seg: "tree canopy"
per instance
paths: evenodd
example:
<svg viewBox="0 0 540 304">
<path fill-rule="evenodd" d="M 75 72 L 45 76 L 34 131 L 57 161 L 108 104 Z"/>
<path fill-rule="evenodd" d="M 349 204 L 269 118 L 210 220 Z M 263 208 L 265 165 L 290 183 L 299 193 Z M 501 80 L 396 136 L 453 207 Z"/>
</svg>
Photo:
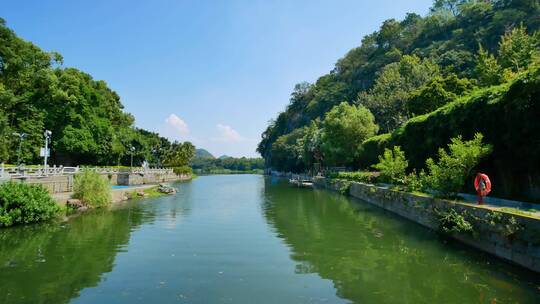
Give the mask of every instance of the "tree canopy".
<svg viewBox="0 0 540 304">
<path fill-rule="evenodd" d="M 20 136 L 14 136 L 13 133 L 25 134 L 21 147 L 21 161 L 31 165 L 40 162 L 39 151 L 44 141 L 43 134 L 44 130 L 52 130 L 51 147 L 51 163 L 67 165 L 129 165 L 132 155 L 135 165 L 141 165 L 145 160 L 152 165 L 160 165 L 166 156 L 176 149 L 178 143 L 173 143 L 155 133 L 134 127 L 134 117 L 124 111 L 119 95 L 108 87 L 106 82 L 94 79 L 88 74 L 76 69 L 62 66 L 62 56 L 57 53 L 44 51 L 33 44 L 20 38 L 0 18 L 0 162 L 17 163 Z M 188 163 L 191 156 L 183 153 L 181 163 Z"/>
<path fill-rule="evenodd" d="M 350 164 L 355 158 L 363 141 L 377 133 L 379 127 L 375 124 L 373 116 L 367 108 L 360 106 L 359 107 L 343 102 L 335 107 L 327 113 L 322 123 L 322 150 L 326 164 L 337 166 Z"/>
<path fill-rule="evenodd" d="M 393 19 L 385 20 L 378 30 L 364 37 L 359 46 L 349 51 L 343 58 L 339 59 L 332 70 L 312 84 L 302 83 L 295 87 L 288 106 L 271 122 L 263 133 L 257 150 L 265 159 L 267 166 L 280 169 L 305 168 L 325 158 L 320 135 L 324 133 L 321 121 L 331 109 L 343 102 L 353 105 L 366 107 L 373 115 L 380 132 L 391 132 L 398 129 L 412 117 L 434 111 L 459 97 L 469 94 L 477 88 L 484 88 L 511 80 L 539 61 L 539 52 L 540 4 L 537 0 L 496 0 L 484 1 L 462 0 L 435 0 L 430 13 L 425 16 L 410 13 L 401 21 Z M 347 165 L 355 167 L 362 165 L 348 158 Z M 344 145 L 356 145 L 353 143 L 340 143 Z M 306 142 L 312 143 L 307 148 Z"/>
</svg>

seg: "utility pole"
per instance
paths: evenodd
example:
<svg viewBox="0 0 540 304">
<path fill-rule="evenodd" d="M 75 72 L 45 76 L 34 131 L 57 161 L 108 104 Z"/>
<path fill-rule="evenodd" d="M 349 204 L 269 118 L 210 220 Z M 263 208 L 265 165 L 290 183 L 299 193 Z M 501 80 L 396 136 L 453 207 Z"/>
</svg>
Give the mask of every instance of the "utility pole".
<svg viewBox="0 0 540 304">
<path fill-rule="evenodd" d="M 27 134 L 25 133 L 23 133 L 13 132 L 12 135 L 15 136 L 19 137 L 18 158 L 17 156 L 17 166 L 20 166 L 21 164 L 21 160 L 22 144 Z"/>
<path fill-rule="evenodd" d="M 52 134 L 53 133 L 49 130 L 45 130 L 44 135 L 45 139 L 44 158 L 44 172 L 46 176 L 48 170 L 47 169 L 48 148 L 48 144 Z"/>
</svg>

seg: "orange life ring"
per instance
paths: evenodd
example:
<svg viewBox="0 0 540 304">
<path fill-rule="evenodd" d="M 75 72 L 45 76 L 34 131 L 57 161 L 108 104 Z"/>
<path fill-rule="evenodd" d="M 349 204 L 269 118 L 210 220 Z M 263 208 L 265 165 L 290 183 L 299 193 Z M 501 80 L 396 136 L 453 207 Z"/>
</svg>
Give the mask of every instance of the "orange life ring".
<svg viewBox="0 0 540 304">
<path fill-rule="evenodd" d="M 475 188 L 479 196 L 486 196 L 490 193 L 491 189 L 491 182 L 489 178 L 486 174 L 480 173 L 479 172 L 476 176 L 474 183 Z"/>
</svg>

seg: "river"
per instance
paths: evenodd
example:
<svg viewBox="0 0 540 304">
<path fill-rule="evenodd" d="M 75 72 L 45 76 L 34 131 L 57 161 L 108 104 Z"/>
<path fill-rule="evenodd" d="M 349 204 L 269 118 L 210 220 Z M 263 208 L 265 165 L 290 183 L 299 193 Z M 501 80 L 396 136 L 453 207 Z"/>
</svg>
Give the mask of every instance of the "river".
<svg viewBox="0 0 540 304">
<path fill-rule="evenodd" d="M 282 180 L 255 175 L 218 175 L 200 177 L 190 182 L 176 184 L 178 195 L 136 200 L 105 210 L 92 211 L 66 221 L 0 229 L 0 303 L 324 303 L 540 303 L 540 276 L 451 241 L 418 225 L 357 200 L 326 191 L 294 188 Z"/>
</svg>

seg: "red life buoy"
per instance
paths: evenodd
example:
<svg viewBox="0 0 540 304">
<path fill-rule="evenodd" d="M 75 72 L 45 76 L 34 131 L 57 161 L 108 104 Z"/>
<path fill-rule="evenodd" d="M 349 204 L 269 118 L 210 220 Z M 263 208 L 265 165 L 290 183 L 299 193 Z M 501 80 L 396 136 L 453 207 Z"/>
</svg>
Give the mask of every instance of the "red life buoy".
<svg viewBox="0 0 540 304">
<path fill-rule="evenodd" d="M 489 178 L 486 174 L 480 173 L 479 172 L 476 176 L 474 183 L 475 188 L 479 196 L 486 196 L 490 193 L 491 189 L 491 182 Z"/>
</svg>

